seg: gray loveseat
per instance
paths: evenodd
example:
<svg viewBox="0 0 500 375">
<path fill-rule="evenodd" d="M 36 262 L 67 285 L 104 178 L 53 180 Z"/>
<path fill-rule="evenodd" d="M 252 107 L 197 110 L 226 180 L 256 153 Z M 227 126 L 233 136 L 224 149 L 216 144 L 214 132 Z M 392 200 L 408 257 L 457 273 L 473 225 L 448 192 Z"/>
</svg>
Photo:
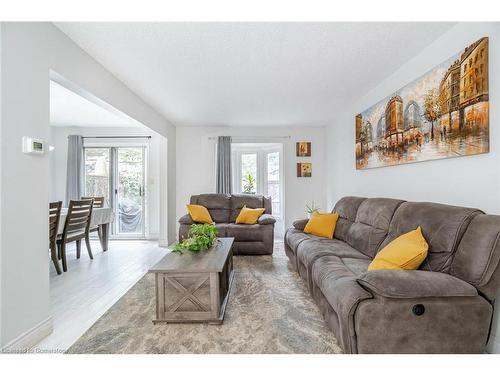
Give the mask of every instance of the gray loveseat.
<svg viewBox="0 0 500 375">
<path fill-rule="evenodd" d="M 490 334 L 494 300 L 500 283 L 500 216 L 488 215 L 477 209 L 422 202 L 409 202 L 393 199 L 377 198 L 345 197 L 338 201 L 333 210 L 341 214 L 332 240 L 302 233 L 307 220 L 298 220 L 285 234 L 285 250 L 292 266 L 306 282 L 326 321 L 345 353 L 483 353 Z M 423 234 L 429 245 L 428 256 L 418 271 L 384 270 L 367 271 L 367 267 L 377 252 L 396 237 L 417 227 L 421 226 Z"/>
<path fill-rule="evenodd" d="M 235 194 L 231 195 L 223 194 L 202 194 L 191 196 L 190 203 L 193 204 L 201 205 L 207 208 L 218 229 L 218 237 L 234 237 L 233 252 L 236 255 L 268 255 L 273 253 L 274 231 L 275 220 L 272 214 L 271 198 L 260 195 L 246 194 Z M 244 224 L 235 224 L 236 219 L 241 209 L 245 205 L 249 208 L 265 208 L 265 212 L 258 220 L 257 224 L 252 225 Z M 179 219 L 179 239 L 187 238 L 190 227 L 193 223 L 189 213 Z"/>
</svg>

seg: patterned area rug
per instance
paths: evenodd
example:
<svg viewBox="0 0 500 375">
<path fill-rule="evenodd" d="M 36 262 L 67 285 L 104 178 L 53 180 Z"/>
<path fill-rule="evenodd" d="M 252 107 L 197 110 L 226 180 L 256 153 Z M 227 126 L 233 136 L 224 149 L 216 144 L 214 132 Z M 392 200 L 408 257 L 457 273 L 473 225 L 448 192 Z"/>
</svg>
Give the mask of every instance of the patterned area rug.
<svg viewBox="0 0 500 375">
<path fill-rule="evenodd" d="M 342 353 L 334 336 L 328 328 L 310 295 L 305 284 L 298 274 L 288 269 L 288 263 L 282 243 L 276 243 L 274 256 L 240 256 L 234 257 L 235 276 L 223 325 L 195 324 L 152 324 L 155 313 L 154 276 L 147 274 L 135 285 L 113 306 L 82 336 L 70 347 L 67 353 L 295 353 Z"/>
</svg>

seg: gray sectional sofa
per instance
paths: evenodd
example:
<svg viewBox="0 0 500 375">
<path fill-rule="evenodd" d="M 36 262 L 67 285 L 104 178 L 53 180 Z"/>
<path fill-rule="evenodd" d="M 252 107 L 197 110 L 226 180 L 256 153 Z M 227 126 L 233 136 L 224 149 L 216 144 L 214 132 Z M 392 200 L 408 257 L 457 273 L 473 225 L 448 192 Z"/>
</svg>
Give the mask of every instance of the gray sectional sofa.
<svg viewBox="0 0 500 375">
<path fill-rule="evenodd" d="M 488 215 L 477 209 L 422 202 L 408 202 L 394 199 L 378 198 L 345 197 L 338 201 L 333 210 L 341 214 L 332 240 L 302 233 L 307 220 L 298 220 L 285 234 L 285 250 L 292 266 L 306 282 L 326 321 L 346 353 L 479 353 L 484 352 L 490 333 L 494 301 L 500 282 L 500 216 Z M 387 244 L 400 235 L 416 228 L 421 227 L 429 246 L 427 258 L 418 270 L 366 270 L 375 255 Z"/>
<path fill-rule="evenodd" d="M 218 237 L 234 237 L 233 254 L 238 255 L 268 255 L 273 253 L 275 218 L 271 215 L 272 211 L 271 198 L 260 195 L 248 194 L 202 194 L 190 196 L 190 203 L 193 204 L 201 205 L 207 208 L 218 230 Z M 257 224 L 252 225 L 244 224 L 235 224 L 236 219 L 244 205 L 250 208 L 265 208 L 264 214 L 258 220 Z M 190 226 L 194 223 L 188 213 L 179 219 L 179 239 L 187 238 Z"/>
</svg>

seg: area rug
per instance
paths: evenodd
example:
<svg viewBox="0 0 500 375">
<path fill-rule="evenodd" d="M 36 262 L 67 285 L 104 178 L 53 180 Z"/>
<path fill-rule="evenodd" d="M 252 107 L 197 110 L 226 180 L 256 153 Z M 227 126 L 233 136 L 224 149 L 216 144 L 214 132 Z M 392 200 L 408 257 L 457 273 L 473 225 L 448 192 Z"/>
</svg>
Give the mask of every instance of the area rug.
<svg viewBox="0 0 500 375">
<path fill-rule="evenodd" d="M 274 256 L 234 256 L 235 277 L 223 325 L 195 324 L 152 324 L 155 312 L 154 277 L 148 273 L 140 280 L 85 333 L 68 349 L 67 353 L 267 353 L 342 353 L 334 336 L 325 323 L 304 282 L 297 274 L 289 269 L 283 247 L 283 243 L 275 243 Z"/>
</svg>

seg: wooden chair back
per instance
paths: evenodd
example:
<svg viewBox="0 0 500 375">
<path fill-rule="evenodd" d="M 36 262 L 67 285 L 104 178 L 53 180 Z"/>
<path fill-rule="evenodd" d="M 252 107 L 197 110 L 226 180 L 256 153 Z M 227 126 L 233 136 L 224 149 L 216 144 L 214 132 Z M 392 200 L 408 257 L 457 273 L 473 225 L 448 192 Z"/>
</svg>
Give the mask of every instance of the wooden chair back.
<svg viewBox="0 0 500 375">
<path fill-rule="evenodd" d="M 92 198 L 87 200 L 74 201 L 72 200 L 70 201 L 67 214 L 63 232 L 62 237 L 64 242 L 68 237 L 72 237 L 82 233 L 87 233 L 89 229 L 91 216 L 92 212 L 93 202 Z"/>
<path fill-rule="evenodd" d="M 81 200 L 86 200 L 93 199 L 93 207 L 96 208 L 103 208 L 104 206 L 104 197 L 81 197 Z"/>
<path fill-rule="evenodd" d="M 60 219 L 61 209 L 62 205 L 62 201 L 59 201 L 55 202 L 50 202 L 49 205 L 49 239 L 51 244 L 54 243 L 54 245 L 56 240 Z"/>
</svg>

